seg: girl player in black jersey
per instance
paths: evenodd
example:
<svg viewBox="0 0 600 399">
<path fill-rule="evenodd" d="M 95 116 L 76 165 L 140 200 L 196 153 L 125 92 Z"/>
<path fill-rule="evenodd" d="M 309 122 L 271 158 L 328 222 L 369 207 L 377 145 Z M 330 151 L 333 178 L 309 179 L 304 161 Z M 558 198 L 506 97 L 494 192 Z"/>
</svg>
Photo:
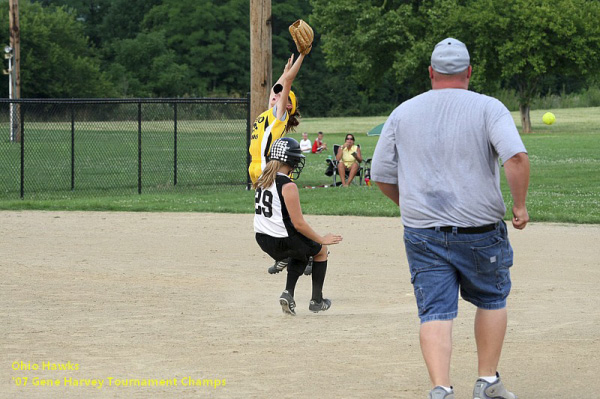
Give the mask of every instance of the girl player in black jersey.
<svg viewBox="0 0 600 399">
<path fill-rule="evenodd" d="M 289 176 L 291 172 L 293 180 L 297 180 L 304 165 L 305 159 L 297 140 L 287 137 L 275 141 L 271 148 L 270 160 L 258 179 L 253 185 L 255 191 L 255 210 L 254 227 L 257 242 L 262 249 L 276 261 L 290 258 L 286 286 L 280 297 L 280 303 L 284 312 L 292 315 L 296 314 L 295 309 L 294 292 L 297 281 L 304 271 L 309 257 L 313 257 L 312 282 L 312 293 L 309 309 L 314 312 L 325 311 L 331 306 L 331 300 L 323 298 L 322 290 L 327 268 L 327 246 L 342 242 L 342 236 L 330 233 L 324 236 L 317 234 L 304 219 L 300 205 L 298 188 Z"/>
</svg>

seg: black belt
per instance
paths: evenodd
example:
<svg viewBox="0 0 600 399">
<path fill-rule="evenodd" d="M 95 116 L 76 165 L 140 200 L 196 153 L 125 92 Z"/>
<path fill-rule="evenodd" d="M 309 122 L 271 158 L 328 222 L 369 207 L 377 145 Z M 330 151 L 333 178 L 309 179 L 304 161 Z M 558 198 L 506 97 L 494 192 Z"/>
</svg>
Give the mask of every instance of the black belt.
<svg viewBox="0 0 600 399">
<path fill-rule="evenodd" d="M 457 227 L 457 234 L 479 234 L 489 232 L 495 230 L 497 226 L 497 223 L 487 225 L 472 227 Z M 447 232 L 445 233 L 453 232 L 454 226 L 444 226 L 440 227 L 431 227 L 427 229 L 435 230 L 438 229 L 442 232 Z"/>
</svg>

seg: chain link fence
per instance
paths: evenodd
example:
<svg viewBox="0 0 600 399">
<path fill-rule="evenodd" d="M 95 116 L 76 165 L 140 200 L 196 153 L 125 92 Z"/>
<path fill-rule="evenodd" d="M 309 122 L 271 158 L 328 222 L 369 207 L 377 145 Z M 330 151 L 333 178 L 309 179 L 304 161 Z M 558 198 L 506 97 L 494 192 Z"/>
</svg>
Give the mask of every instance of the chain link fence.
<svg viewBox="0 0 600 399">
<path fill-rule="evenodd" d="M 241 190 L 248 188 L 249 140 L 249 97 L 240 99 L 44 99 L 0 100 L 0 199 L 31 198 L 62 198 L 75 196 L 114 195 L 187 191 Z"/>
</svg>

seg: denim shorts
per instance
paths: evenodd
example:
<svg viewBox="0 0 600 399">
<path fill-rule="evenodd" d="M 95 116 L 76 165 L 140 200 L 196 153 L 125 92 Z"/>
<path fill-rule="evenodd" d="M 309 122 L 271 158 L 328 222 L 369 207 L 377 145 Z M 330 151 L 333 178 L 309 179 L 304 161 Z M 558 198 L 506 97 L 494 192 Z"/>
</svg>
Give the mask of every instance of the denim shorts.
<svg viewBox="0 0 600 399">
<path fill-rule="evenodd" d="M 510 268 L 513 263 L 513 252 L 508 238 L 506 224 L 501 220 L 491 232 L 468 234 L 458 233 L 455 227 L 451 232 L 443 232 L 438 229 L 404 228 L 404 241 L 421 324 L 433 320 L 451 320 L 458 315 L 458 294 L 459 290 L 463 299 L 482 309 L 500 309 L 506 307 L 506 299 L 511 289 Z"/>
</svg>

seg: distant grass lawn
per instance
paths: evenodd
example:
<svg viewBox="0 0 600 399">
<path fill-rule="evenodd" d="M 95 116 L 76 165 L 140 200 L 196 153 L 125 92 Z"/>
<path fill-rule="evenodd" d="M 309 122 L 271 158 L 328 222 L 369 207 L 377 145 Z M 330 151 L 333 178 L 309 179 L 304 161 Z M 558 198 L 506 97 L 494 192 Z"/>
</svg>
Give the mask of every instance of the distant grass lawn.
<svg viewBox="0 0 600 399">
<path fill-rule="evenodd" d="M 600 107 L 572 109 L 540 110 L 530 112 L 534 133 L 521 136 L 529 152 L 531 163 L 531 179 L 528 200 L 528 207 L 532 221 L 583 223 L 600 223 Z M 0 209 L 81 210 L 205 212 L 253 213 L 253 191 L 240 190 L 206 193 L 196 192 L 131 195 L 127 196 L 86 198 L 79 196 L 73 198 L 56 200 L 0 200 Z M 307 154 L 307 164 L 297 183 L 301 189 L 301 198 L 304 214 L 380 216 L 399 216 L 399 210 L 374 187 L 354 186 L 348 189 L 317 187 L 331 183 L 331 178 L 324 175 L 328 153 L 321 154 Z M 296 133 L 291 136 L 299 140 L 302 132 L 307 132 L 313 141 L 317 131 L 325 132 L 325 140 L 331 148 L 333 144 L 341 144 L 346 133 L 354 133 L 365 157 L 372 156 L 378 137 L 367 137 L 366 132 L 376 125 L 385 121 L 386 116 L 357 118 L 304 118 Z M 556 123 L 550 127 L 542 124 L 542 114 L 551 110 L 556 116 Z M 511 207 L 508 189 L 503 178 L 502 187 L 507 207 Z M 512 113 L 516 123 L 520 126 L 519 113 Z"/>
</svg>

